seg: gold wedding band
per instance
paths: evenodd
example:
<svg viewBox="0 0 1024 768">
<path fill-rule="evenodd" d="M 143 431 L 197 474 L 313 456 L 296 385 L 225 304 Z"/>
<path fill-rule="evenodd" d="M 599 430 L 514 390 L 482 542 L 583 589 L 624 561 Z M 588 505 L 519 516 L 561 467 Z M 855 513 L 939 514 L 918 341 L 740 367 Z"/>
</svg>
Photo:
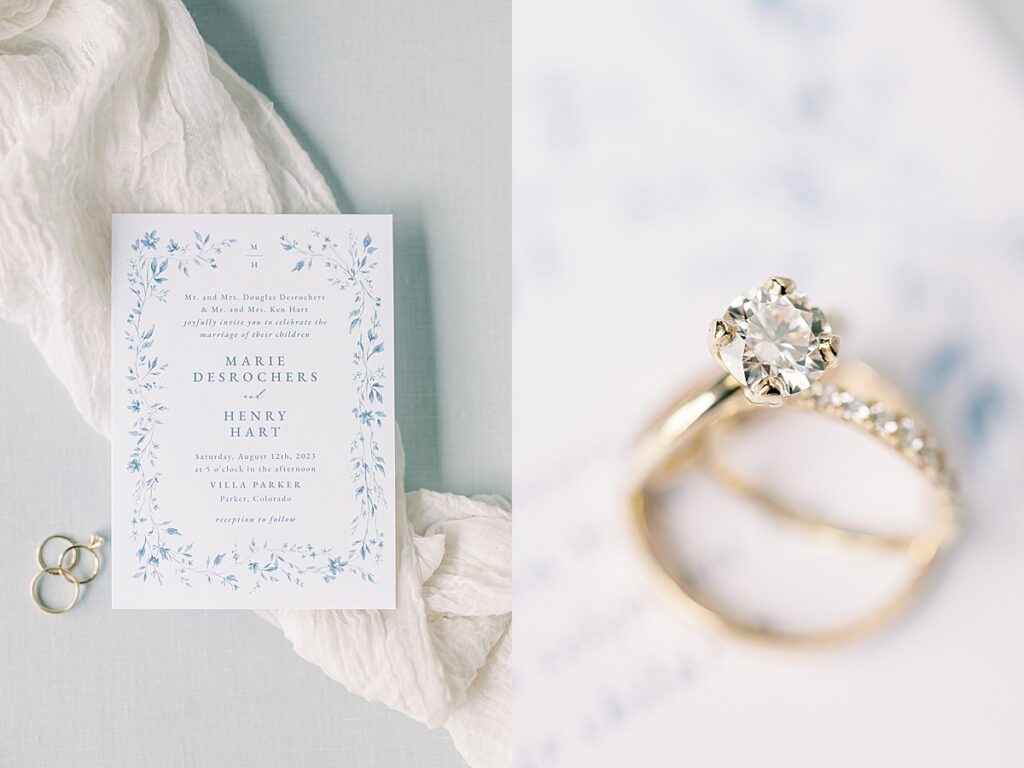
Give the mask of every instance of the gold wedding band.
<svg viewBox="0 0 1024 768">
<path fill-rule="evenodd" d="M 36 553 L 36 560 L 40 569 L 44 569 L 48 567 L 45 562 L 44 557 L 44 550 L 47 544 L 51 541 L 58 540 L 66 542 L 69 545 L 74 545 L 75 543 L 72 539 L 65 535 L 61 534 L 55 534 L 44 539 L 38 547 Z M 75 552 L 73 561 L 66 567 L 73 568 L 77 563 L 77 552 Z"/>
<path fill-rule="evenodd" d="M 836 367 L 839 344 L 824 314 L 798 293 L 791 279 L 771 278 L 762 287 L 737 298 L 723 317 L 712 324 L 710 342 L 713 356 L 726 371 L 683 395 L 638 442 L 630 500 L 631 518 L 646 563 L 669 596 L 694 622 L 749 639 L 800 646 L 836 643 L 869 631 L 896 615 L 917 592 L 956 530 L 955 481 L 935 438 L 906 397 L 863 362 L 846 362 Z M 847 542 L 870 545 L 903 553 L 914 570 L 907 584 L 873 612 L 839 626 L 804 632 L 781 629 L 764 622 L 736 615 L 672 572 L 661 542 L 652 533 L 649 516 L 651 498 L 666 480 L 698 461 L 706 462 L 720 481 L 758 502 L 761 506 L 795 522 Z M 724 427 L 737 427 L 769 406 L 783 405 L 830 416 L 867 432 L 911 462 L 930 483 L 936 511 L 923 531 L 909 537 L 891 536 L 830 523 L 795 511 L 753 485 L 715 456 L 707 441 Z"/>
<path fill-rule="evenodd" d="M 42 610 L 50 614 L 60 614 L 71 610 L 78 602 L 81 592 L 80 582 L 69 574 L 64 568 L 57 566 L 47 566 L 38 571 L 31 582 L 30 592 L 35 603 Z M 62 575 L 66 581 L 74 585 L 74 595 L 68 604 L 62 607 L 52 607 L 45 603 L 39 593 L 38 586 L 42 575 Z"/>
</svg>

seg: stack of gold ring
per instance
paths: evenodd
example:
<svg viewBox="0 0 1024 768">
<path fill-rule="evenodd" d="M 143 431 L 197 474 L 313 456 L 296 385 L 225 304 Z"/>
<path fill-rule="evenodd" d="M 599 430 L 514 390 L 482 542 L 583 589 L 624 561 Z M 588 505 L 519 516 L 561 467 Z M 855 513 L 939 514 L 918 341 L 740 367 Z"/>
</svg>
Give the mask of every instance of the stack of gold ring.
<svg viewBox="0 0 1024 768">
<path fill-rule="evenodd" d="M 709 343 L 713 357 L 725 371 L 683 395 L 651 428 L 638 443 L 633 489 L 630 496 L 631 519 L 647 563 L 668 593 L 693 621 L 747 638 L 786 644 L 811 645 L 842 641 L 873 628 L 895 615 L 915 593 L 956 531 L 955 479 L 935 438 L 905 396 L 864 363 L 854 361 L 838 366 L 839 342 L 826 315 L 799 292 L 791 279 L 773 276 L 761 286 L 736 298 L 721 318 L 712 321 Z M 872 435 L 910 461 L 930 481 L 935 512 L 927 526 L 914 536 L 902 537 L 849 528 L 792 512 L 720 465 L 714 468 L 720 478 L 768 507 L 800 522 L 844 539 L 874 544 L 904 554 L 914 573 L 902 590 L 872 613 L 832 628 L 802 632 L 788 630 L 733 614 L 684 579 L 673 576 L 658 537 L 652 535 L 649 517 L 652 495 L 668 476 L 697 459 L 706 458 L 705 439 L 714 428 L 763 412 L 763 407 L 784 405 L 808 410 L 841 420 Z"/>
<path fill-rule="evenodd" d="M 94 533 L 86 544 L 77 543 L 63 533 L 46 537 L 37 549 L 36 560 L 40 569 L 33 578 L 30 587 L 30 593 L 33 600 L 40 609 L 51 614 L 59 614 L 71 610 L 79 601 L 81 593 L 81 586 L 94 580 L 102 567 L 98 551 L 106 541 L 100 536 Z M 60 576 L 74 587 L 74 595 L 67 604 L 57 607 L 50 606 L 44 601 L 39 592 L 39 586 L 43 575 Z M 54 566 L 47 565 L 44 558 L 44 549 L 49 541 L 65 541 L 69 545 L 63 549 Z M 81 551 L 87 552 L 93 557 L 93 568 L 84 578 L 78 577 L 74 572 Z"/>
</svg>

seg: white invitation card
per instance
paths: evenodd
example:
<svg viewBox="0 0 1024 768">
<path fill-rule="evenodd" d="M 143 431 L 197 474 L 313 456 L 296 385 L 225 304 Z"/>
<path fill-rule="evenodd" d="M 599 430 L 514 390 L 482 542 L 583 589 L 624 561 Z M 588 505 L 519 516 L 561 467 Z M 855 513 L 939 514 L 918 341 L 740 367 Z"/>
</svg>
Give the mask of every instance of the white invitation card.
<svg viewBox="0 0 1024 768">
<path fill-rule="evenodd" d="M 395 599 L 395 449 L 392 294 L 392 232 L 390 215 L 242 215 L 114 214 L 112 226 L 112 545 L 113 606 L 120 608 L 393 608 Z"/>
</svg>

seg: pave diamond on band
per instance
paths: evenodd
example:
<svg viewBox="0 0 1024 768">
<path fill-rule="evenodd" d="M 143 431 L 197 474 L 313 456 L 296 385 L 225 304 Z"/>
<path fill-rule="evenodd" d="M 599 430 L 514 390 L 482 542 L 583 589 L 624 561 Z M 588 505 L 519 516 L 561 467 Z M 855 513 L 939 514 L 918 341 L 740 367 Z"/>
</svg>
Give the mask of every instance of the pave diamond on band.
<svg viewBox="0 0 1024 768">
<path fill-rule="evenodd" d="M 955 490 L 956 482 L 954 473 L 947 465 L 946 458 L 935 436 L 923 425 L 910 416 L 879 401 L 861 398 L 846 388 L 832 384 L 818 383 L 811 385 L 810 396 L 796 401 L 801 407 L 821 411 L 858 425 L 887 442 L 909 459 L 935 483 L 951 492 Z"/>
</svg>

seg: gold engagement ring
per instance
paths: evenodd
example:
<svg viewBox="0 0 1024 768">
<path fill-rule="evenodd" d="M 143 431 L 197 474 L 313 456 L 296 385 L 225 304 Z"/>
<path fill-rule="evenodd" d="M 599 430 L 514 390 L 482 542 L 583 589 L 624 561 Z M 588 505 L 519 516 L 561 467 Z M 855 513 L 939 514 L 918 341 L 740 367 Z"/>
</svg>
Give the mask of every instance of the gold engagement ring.
<svg viewBox="0 0 1024 768">
<path fill-rule="evenodd" d="M 874 628 L 898 613 L 918 590 L 955 533 L 957 512 L 954 476 L 935 437 L 907 397 L 859 360 L 839 362 L 840 342 L 827 316 L 786 278 L 772 276 L 763 285 L 736 298 L 711 325 L 709 343 L 712 355 L 723 371 L 683 395 L 643 436 L 637 446 L 630 502 L 632 526 L 639 539 L 642 556 L 668 594 L 692 621 L 750 639 L 795 645 L 826 644 L 844 640 Z M 808 528 L 847 543 L 878 547 L 902 555 L 910 566 L 910 579 L 870 613 L 822 629 L 795 631 L 739 614 L 696 587 L 671 565 L 665 540 L 652 530 L 650 514 L 655 498 L 668 480 L 703 459 L 719 479 L 763 508 Z M 929 483 L 932 515 L 922 529 L 907 537 L 842 525 L 795 510 L 746 481 L 740 473 L 711 458 L 708 442 L 712 433 L 739 426 L 769 409 L 782 406 L 825 415 L 872 435 L 882 445 L 909 461 Z M 827 502 L 831 477 L 820 477 L 821 497 Z"/>
</svg>

